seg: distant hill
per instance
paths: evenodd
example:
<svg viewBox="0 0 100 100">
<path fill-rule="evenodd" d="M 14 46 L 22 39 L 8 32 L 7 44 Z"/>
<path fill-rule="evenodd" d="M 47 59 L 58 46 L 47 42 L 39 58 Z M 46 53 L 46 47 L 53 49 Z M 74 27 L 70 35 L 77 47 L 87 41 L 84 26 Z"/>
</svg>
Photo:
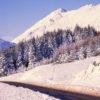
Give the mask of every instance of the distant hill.
<svg viewBox="0 0 100 100">
<path fill-rule="evenodd" d="M 5 49 L 14 45 L 13 43 L 6 41 L 2 39 L 0 39 L 0 50 L 3 49 Z"/>
</svg>

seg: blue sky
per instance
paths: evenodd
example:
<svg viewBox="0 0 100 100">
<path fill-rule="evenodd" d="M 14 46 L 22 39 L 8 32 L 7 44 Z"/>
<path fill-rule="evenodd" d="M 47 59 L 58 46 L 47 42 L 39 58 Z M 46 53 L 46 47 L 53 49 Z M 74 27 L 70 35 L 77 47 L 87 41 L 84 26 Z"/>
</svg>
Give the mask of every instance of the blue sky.
<svg viewBox="0 0 100 100">
<path fill-rule="evenodd" d="M 100 0 L 0 0 L 0 38 L 2 38 L 6 40 L 10 40 L 9 41 L 13 39 L 17 36 L 24 32 L 24 31 L 30 27 L 39 20 L 46 16 L 47 15 L 54 10 L 58 8 L 63 8 L 67 10 L 76 9 L 80 7 L 81 6 L 88 4 L 96 4 L 100 3 Z"/>
</svg>

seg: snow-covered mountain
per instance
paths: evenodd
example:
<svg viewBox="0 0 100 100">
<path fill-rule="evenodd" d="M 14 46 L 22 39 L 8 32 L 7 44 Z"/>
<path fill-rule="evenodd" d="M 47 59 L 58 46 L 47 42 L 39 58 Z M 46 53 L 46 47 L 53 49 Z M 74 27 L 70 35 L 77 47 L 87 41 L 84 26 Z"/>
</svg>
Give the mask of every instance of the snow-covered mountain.
<svg viewBox="0 0 100 100">
<path fill-rule="evenodd" d="M 10 42 L 0 39 L 0 50 L 3 49 L 13 46 L 14 44 Z"/>
<path fill-rule="evenodd" d="M 96 5 L 88 5 L 81 7 L 78 9 L 70 11 L 66 11 L 66 10 L 59 8 L 61 9 L 58 9 L 51 13 L 47 16 L 38 22 L 34 25 L 19 36 L 13 40 L 13 42 L 18 43 L 20 41 L 24 40 L 28 40 L 32 38 L 33 37 L 41 36 L 42 35 L 48 31 L 53 31 L 59 29 L 67 29 L 69 28 L 73 30 L 76 25 L 76 24 L 82 27 L 84 27 L 90 25 L 97 29 L 98 30 L 100 30 L 100 4 Z"/>
</svg>

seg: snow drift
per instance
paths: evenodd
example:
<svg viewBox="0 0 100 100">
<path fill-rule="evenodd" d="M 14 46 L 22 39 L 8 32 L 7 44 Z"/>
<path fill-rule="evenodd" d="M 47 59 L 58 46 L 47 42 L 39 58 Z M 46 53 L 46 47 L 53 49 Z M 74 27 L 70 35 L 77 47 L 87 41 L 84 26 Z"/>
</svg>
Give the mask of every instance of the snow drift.
<svg viewBox="0 0 100 100">
<path fill-rule="evenodd" d="M 90 63 L 88 68 L 83 70 L 83 71 L 76 75 L 76 77 L 72 82 L 72 84 L 74 84 L 86 86 L 86 85 L 94 87 L 99 87 L 100 89 L 100 58 L 95 58 L 95 60 L 91 63 Z"/>
</svg>

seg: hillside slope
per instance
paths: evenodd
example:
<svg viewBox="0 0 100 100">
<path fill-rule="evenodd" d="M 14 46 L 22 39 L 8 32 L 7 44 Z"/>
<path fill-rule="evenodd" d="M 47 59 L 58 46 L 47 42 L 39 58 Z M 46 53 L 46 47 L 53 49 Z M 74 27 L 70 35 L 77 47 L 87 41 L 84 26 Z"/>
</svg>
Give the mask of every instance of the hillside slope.
<svg viewBox="0 0 100 100">
<path fill-rule="evenodd" d="M 100 8 L 100 4 L 96 5 L 88 5 L 81 7 L 78 9 L 70 11 L 66 11 L 66 10 L 59 8 L 61 9 L 58 9 L 51 13 L 47 16 L 38 22 L 34 25 L 19 36 L 12 41 L 16 43 L 17 43 L 23 40 L 28 40 L 33 37 L 41 36 L 42 35 L 48 31 L 53 31 L 59 29 L 69 29 L 69 28 L 73 30 L 76 25 L 77 24 L 82 27 L 88 26 L 89 25 L 93 26 L 96 30 L 100 30 L 100 12 L 99 14 Z"/>
<path fill-rule="evenodd" d="M 88 59 L 72 62 L 73 63 L 58 64 L 54 65 L 52 64 L 40 66 L 30 70 L 23 73 L 20 73 L 12 75 L 5 77 L 0 78 L 0 81 L 20 81 L 24 82 L 23 81 L 36 83 L 45 84 L 60 84 L 65 86 L 66 84 L 66 86 L 71 84 L 76 85 L 80 85 L 80 84 L 78 84 L 82 81 L 79 80 L 80 77 L 80 79 L 85 78 L 86 80 L 85 79 L 81 85 L 88 86 L 91 87 L 99 87 L 100 89 L 100 71 L 97 67 L 96 70 L 98 69 L 97 73 L 93 72 L 95 73 L 92 74 L 96 77 L 91 77 L 92 76 L 90 72 L 89 76 L 90 77 L 92 78 L 89 78 L 89 81 L 87 81 L 86 77 L 82 74 L 79 73 L 81 73 L 88 70 L 90 65 L 96 60 L 100 60 L 100 59 L 99 55 L 98 57 L 86 58 Z M 75 81 L 78 77 L 78 80 L 77 82 Z M 93 82 L 94 79 L 94 84 L 92 84 Z M 93 66 L 92 70 L 94 68 Z M 89 86 L 88 84 L 89 82 Z M 95 82 L 96 81 L 98 82 Z"/>
</svg>

